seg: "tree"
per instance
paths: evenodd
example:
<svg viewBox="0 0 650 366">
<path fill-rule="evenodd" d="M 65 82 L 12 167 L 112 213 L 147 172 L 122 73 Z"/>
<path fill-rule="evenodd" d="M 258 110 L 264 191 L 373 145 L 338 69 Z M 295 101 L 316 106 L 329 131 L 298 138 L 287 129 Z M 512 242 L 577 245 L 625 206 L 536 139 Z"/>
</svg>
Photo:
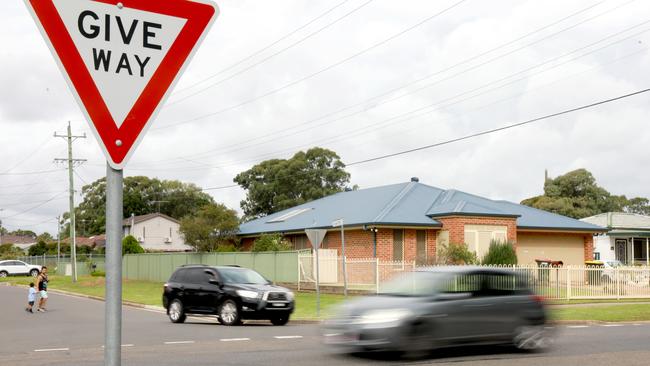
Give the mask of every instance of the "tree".
<svg viewBox="0 0 650 366">
<path fill-rule="evenodd" d="M 607 190 L 597 185 L 595 179 L 591 173 L 584 169 L 577 169 L 555 178 L 546 180 L 544 186 L 544 195 L 533 197 L 523 200 L 522 204 L 555 213 L 575 218 L 582 218 L 606 212 L 621 212 L 650 213 L 650 206 L 646 198 L 633 198 L 628 200 L 624 195 L 620 196 L 610 194 Z"/>
<path fill-rule="evenodd" d="M 327 149 L 316 147 L 304 152 L 300 151 L 289 159 L 275 159 L 264 161 L 237 175 L 233 180 L 247 191 L 245 200 L 241 201 L 245 219 L 251 219 L 263 216 L 344 190 L 350 179 L 350 174 L 344 170 L 345 166 L 336 153 Z"/>
<path fill-rule="evenodd" d="M 217 251 L 222 251 L 224 246 L 231 246 L 238 243 L 237 235 L 239 224 L 239 220 L 235 211 L 222 204 L 208 204 L 199 209 L 196 215 L 184 217 L 181 221 L 179 230 L 183 235 L 186 243 L 194 248 L 198 251 L 204 251 L 208 252 Z"/>
<path fill-rule="evenodd" d="M 52 242 L 54 239 L 51 234 L 47 233 L 49 232 L 44 232 L 36 237 L 37 241 Z"/>
<path fill-rule="evenodd" d="M 287 251 L 292 249 L 291 243 L 287 240 L 280 234 L 264 234 L 257 238 L 254 242 L 252 249 L 253 252 L 278 251 Z"/>
<path fill-rule="evenodd" d="M 23 255 L 23 251 L 18 247 L 17 247 L 10 243 L 7 243 L 0 245 L 0 259 L 14 259 L 21 255 Z"/>
<path fill-rule="evenodd" d="M 35 238 L 37 236 L 35 232 L 30 230 L 26 230 L 18 229 L 9 233 L 10 235 L 21 236 L 33 237 Z"/>
<path fill-rule="evenodd" d="M 140 254 L 145 252 L 143 248 L 140 245 L 136 238 L 131 235 L 128 235 L 122 239 L 122 255 L 129 254 Z"/>
<path fill-rule="evenodd" d="M 43 241 L 38 241 L 37 244 L 32 245 L 28 250 L 28 255 L 31 256 L 38 256 L 46 254 L 47 250 L 47 244 Z"/>
<path fill-rule="evenodd" d="M 159 212 L 176 219 L 180 219 L 188 215 L 194 214 L 198 208 L 214 202 L 213 198 L 194 184 L 171 180 L 161 180 L 140 176 L 124 178 L 123 209 L 123 217 L 128 218 L 131 214 L 141 215 Z M 76 229 L 80 234 L 82 225 L 86 235 L 97 235 L 105 232 L 105 197 L 106 179 L 102 178 L 82 188 L 83 200 L 76 209 Z M 69 234 L 69 222 L 61 233 L 66 238 Z M 66 221 L 70 215 L 67 211 L 63 216 Z M 166 201 L 159 203 L 153 201 Z"/>
</svg>

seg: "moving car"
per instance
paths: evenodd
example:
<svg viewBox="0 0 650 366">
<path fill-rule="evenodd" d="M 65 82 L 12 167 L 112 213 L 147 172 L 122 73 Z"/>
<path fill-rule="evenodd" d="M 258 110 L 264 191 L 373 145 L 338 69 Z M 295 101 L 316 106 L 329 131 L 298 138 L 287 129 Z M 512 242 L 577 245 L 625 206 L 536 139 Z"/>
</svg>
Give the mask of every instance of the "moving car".
<svg viewBox="0 0 650 366">
<path fill-rule="evenodd" d="M 39 265 L 31 265 L 19 260 L 5 260 L 0 262 L 0 277 L 6 277 L 12 275 L 30 275 L 35 278 L 40 272 L 42 267 Z"/>
<path fill-rule="evenodd" d="M 388 283 L 378 295 L 361 298 L 343 305 L 335 317 L 323 324 L 324 342 L 340 350 L 352 352 L 375 351 L 399 351 L 409 353 L 419 353 L 446 346 L 474 344 L 512 344 L 521 349 L 531 350 L 544 348 L 550 345 L 552 331 L 546 326 L 547 315 L 541 298 L 531 291 L 522 277 L 510 270 L 466 266 L 460 267 L 442 267 L 423 269 L 406 274 Z"/>
<path fill-rule="evenodd" d="M 270 320 L 273 325 L 283 325 L 287 324 L 294 309 L 294 294 L 288 289 L 274 285 L 260 274 L 253 270 L 236 266 L 185 265 L 177 269 L 164 286 L 162 302 L 172 323 L 180 323 L 184 322 L 188 314 L 196 314 L 217 315 L 220 323 L 226 325 L 238 325 L 244 319 Z"/>
</svg>

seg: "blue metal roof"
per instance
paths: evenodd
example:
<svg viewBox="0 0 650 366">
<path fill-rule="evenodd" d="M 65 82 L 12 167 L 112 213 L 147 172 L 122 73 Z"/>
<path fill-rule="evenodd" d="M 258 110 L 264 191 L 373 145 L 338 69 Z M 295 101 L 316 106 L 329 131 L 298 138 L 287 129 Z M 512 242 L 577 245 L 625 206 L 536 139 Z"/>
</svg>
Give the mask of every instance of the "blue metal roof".
<svg viewBox="0 0 650 366">
<path fill-rule="evenodd" d="M 585 231 L 590 232 L 607 231 L 604 228 L 574 219 L 506 201 L 497 201 L 455 190 L 445 190 L 416 182 L 409 182 L 338 193 L 275 213 L 240 225 L 240 235 L 248 235 L 275 232 L 290 232 L 301 231 L 307 228 L 330 228 L 332 221 L 343 218 L 345 226 L 384 225 L 431 227 L 440 227 L 441 223 L 434 218 L 455 215 L 512 217 L 517 219 L 518 228 Z M 285 221 L 276 221 L 283 216 L 288 217 Z"/>
</svg>

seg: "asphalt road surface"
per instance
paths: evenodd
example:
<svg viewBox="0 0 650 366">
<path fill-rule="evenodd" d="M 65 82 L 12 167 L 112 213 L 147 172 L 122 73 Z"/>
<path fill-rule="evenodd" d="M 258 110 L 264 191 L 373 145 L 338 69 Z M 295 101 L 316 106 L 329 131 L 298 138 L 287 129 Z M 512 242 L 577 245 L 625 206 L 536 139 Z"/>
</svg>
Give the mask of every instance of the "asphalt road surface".
<svg viewBox="0 0 650 366">
<path fill-rule="evenodd" d="M 549 352 L 529 354 L 517 352 L 508 347 L 478 347 L 451 349 L 434 352 L 431 356 L 414 361 L 394 359 L 382 355 L 357 357 L 334 354 L 322 345 L 318 326 L 313 324 L 291 324 L 279 328 L 263 322 L 236 327 L 219 326 L 213 318 L 190 318 L 186 324 L 172 324 L 164 314 L 155 311 L 123 307 L 123 365 L 329 365 L 482 365 L 505 365 L 547 366 L 582 365 L 588 366 L 615 365 L 646 366 L 650 364 L 650 323 L 560 326 L 555 348 Z M 51 293 L 48 312 L 31 314 L 24 311 L 27 294 L 26 288 L 0 286 L 0 365 L 103 365 L 103 302 Z"/>
</svg>

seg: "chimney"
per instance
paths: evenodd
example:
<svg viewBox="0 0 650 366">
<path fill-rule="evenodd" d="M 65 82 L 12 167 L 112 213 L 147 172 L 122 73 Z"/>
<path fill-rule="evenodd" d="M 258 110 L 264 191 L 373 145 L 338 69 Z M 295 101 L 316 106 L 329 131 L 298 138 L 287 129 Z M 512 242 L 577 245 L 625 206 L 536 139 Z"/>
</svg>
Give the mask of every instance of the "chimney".
<svg viewBox="0 0 650 366">
<path fill-rule="evenodd" d="M 411 180 L 411 182 L 419 182 L 419 178 L 417 177 L 412 177 Z"/>
</svg>

